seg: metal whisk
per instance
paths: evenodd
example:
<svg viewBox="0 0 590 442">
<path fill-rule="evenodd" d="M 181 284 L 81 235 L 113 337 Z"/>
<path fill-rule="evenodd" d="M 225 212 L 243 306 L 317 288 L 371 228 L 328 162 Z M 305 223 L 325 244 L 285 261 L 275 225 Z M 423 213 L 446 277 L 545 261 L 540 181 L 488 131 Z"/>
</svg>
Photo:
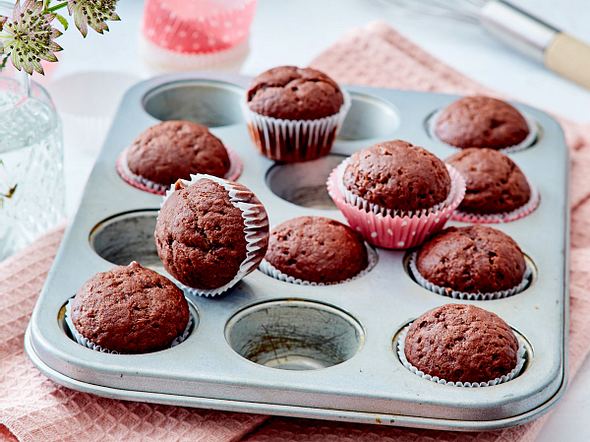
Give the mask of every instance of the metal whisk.
<svg viewBox="0 0 590 442">
<path fill-rule="evenodd" d="M 590 89 L 590 46 L 576 38 L 563 32 L 505 0 L 381 0 L 382 2 L 400 7 L 417 14 L 424 14 L 466 22 L 480 25 L 496 37 L 515 49 L 540 62 L 553 71 L 585 87 Z"/>
</svg>

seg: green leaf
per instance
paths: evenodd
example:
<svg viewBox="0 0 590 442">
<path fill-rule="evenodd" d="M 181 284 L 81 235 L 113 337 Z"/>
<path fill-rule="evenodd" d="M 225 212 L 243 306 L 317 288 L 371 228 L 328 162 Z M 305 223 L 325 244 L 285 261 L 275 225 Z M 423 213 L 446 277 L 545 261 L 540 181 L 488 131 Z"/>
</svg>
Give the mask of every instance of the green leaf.
<svg viewBox="0 0 590 442">
<path fill-rule="evenodd" d="M 1 62 L 0 63 L 0 71 L 6 68 L 8 60 L 10 55 L 8 54 L 6 55 L 4 55 Z M 2 164 L 2 162 L 0 159 L 0 164 Z"/>
<path fill-rule="evenodd" d="M 67 31 L 69 24 L 69 23 L 67 19 L 63 16 L 59 14 L 55 14 L 57 19 L 63 27 L 65 31 L 66 29 Z"/>
</svg>

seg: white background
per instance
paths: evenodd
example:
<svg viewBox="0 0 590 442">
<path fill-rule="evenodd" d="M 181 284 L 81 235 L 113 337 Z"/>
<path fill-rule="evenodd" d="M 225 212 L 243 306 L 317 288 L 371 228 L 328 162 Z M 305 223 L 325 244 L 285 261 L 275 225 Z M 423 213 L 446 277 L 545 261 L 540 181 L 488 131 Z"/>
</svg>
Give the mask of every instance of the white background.
<svg viewBox="0 0 590 442">
<path fill-rule="evenodd" d="M 475 26 L 442 19 L 410 15 L 376 0 L 259 0 L 251 38 L 251 52 L 242 69 L 243 73 L 254 74 L 273 66 L 283 64 L 305 65 L 317 54 L 352 28 L 380 18 L 436 56 L 484 84 L 519 100 L 576 120 L 590 122 L 590 93 L 552 74 L 539 65 L 513 52 Z M 72 28 L 59 40 L 65 50 L 60 57 L 62 61 L 51 75 L 42 81 L 50 88 L 61 111 L 77 112 L 87 116 L 101 115 L 104 120 L 115 108 L 123 88 L 135 79 L 149 75 L 138 54 L 137 43 L 142 7 L 141 0 L 122 0 L 118 9 L 123 22 L 111 24 L 111 32 L 102 37 L 93 33 L 85 40 Z M 590 363 L 588 360 L 565 397 L 544 428 L 539 441 L 590 441 Z M 95 126 L 81 135 L 78 129 L 86 127 L 69 115 L 63 114 L 66 132 L 66 173 L 68 212 L 73 213 L 94 159 L 103 130 Z M 590 2 L 586 0 L 519 0 L 519 4 L 553 24 L 590 42 Z M 70 76 L 83 72 L 106 71 L 127 72 L 127 77 L 112 77 L 116 80 L 108 84 L 108 76 L 102 75 L 93 81 L 77 84 Z M 67 78 L 65 87 L 59 78 Z"/>
</svg>

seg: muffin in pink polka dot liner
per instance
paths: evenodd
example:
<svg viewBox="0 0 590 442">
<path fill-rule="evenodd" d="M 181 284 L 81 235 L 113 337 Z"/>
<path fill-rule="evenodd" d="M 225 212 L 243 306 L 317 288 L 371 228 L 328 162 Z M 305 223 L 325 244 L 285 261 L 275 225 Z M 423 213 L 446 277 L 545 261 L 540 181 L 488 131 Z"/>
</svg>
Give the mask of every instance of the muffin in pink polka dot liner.
<svg viewBox="0 0 590 442">
<path fill-rule="evenodd" d="M 145 0 L 144 15 L 142 29 L 141 48 L 145 57 L 152 57 L 148 60 L 153 64 L 167 64 L 179 68 L 198 68 L 232 61 L 247 53 L 249 31 L 256 7 L 256 0 Z"/>
<path fill-rule="evenodd" d="M 377 144 L 354 154 L 345 160 L 331 172 L 327 185 L 329 194 L 350 225 L 362 234 L 369 243 L 379 247 L 391 249 L 407 249 L 419 245 L 431 235 L 442 229 L 462 200 L 465 194 L 465 182 L 461 175 L 451 166 L 445 164 L 427 150 L 402 140 L 396 140 Z"/>
</svg>

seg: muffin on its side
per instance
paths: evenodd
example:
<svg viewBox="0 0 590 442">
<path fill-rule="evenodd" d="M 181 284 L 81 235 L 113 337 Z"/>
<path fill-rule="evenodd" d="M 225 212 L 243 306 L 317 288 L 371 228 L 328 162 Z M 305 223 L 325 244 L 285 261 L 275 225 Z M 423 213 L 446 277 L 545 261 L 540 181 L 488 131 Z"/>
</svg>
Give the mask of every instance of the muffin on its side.
<svg viewBox="0 0 590 442">
<path fill-rule="evenodd" d="M 444 142 L 458 148 L 485 147 L 497 150 L 517 145 L 526 139 L 530 130 L 526 120 L 516 108 L 504 101 L 485 96 L 468 96 L 454 102 L 441 111 L 436 120 L 434 130 L 437 137 Z"/>
<path fill-rule="evenodd" d="M 129 171 L 135 176 L 167 188 L 179 179 L 189 179 L 191 174 L 203 173 L 220 177 L 225 177 L 230 170 L 230 160 L 228 152 L 221 140 L 214 136 L 206 126 L 188 121 L 165 121 L 149 128 L 136 139 L 126 153 L 126 164 Z"/>
<path fill-rule="evenodd" d="M 428 375 L 451 382 L 473 383 L 488 382 L 509 374 L 517 367 L 518 359 L 519 343 L 510 326 L 494 313 L 471 305 L 447 304 L 425 313 L 412 323 L 407 333 L 403 350 L 408 362 L 419 370 Z"/>
<path fill-rule="evenodd" d="M 525 205 L 531 199 L 531 191 L 528 181 L 519 167 L 507 156 L 496 150 L 484 148 L 467 148 L 449 157 L 446 161 L 453 166 L 462 174 L 466 181 L 466 194 L 458 209 L 467 213 L 481 214 L 499 214 L 513 211 Z"/>
<path fill-rule="evenodd" d="M 71 305 L 71 320 L 77 332 L 92 343 L 108 350 L 123 353 L 145 353 L 164 349 L 170 347 L 173 341 L 184 333 L 189 320 L 188 304 L 181 290 L 167 278 L 134 262 L 125 267 L 116 267 L 109 271 L 96 274 L 79 289 Z"/>
<path fill-rule="evenodd" d="M 166 270 L 181 283 L 189 288 L 199 290 L 213 290 L 218 289 L 235 280 L 238 275 L 242 277 L 254 270 L 265 254 L 268 241 L 268 222 L 266 213 L 261 203 L 251 191 L 242 185 L 204 175 L 195 175 L 192 183 L 177 182 L 175 189 L 166 199 L 159 213 L 155 231 L 155 239 L 158 254 Z M 236 197 L 230 197 L 229 187 Z M 234 199 L 239 199 L 239 205 Z M 247 262 L 248 268 L 243 267 Z M 246 208 L 239 208 L 240 204 Z"/>
<path fill-rule="evenodd" d="M 286 275 L 304 281 L 325 284 L 337 283 L 354 277 L 367 268 L 368 262 L 367 249 L 361 236 L 349 227 L 335 220 L 322 217 L 303 216 L 289 220 L 279 225 L 272 230 L 265 260 L 275 268 Z"/>
<path fill-rule="evenodd" d="M 336 137 L 336 133 L 345 116 L 346 110 L 344 95 L 336 82 L 323 72 L 310 68 L 300 68 L 293 66 L 279 66 L 266 71 L 254 78 L 246 95 L 246 114 L 250 134 L 258 150 L 264 155 L 273 160 L 287 162 L 309 161 L 328 154 Z"/>
<path fill-rule="evenodd" d="M 385 209 L 404 211 L 412 211 L 430 208 L 445 201 L 451 189 L 451 178 L 444 163 L 435 156 L 423 148 L 401 140 L 395 140 L 377 144 L 352 155 L 343 175 L 343 184 L 349 191 L 370 203 Z"/>
<path fill-rule="evenodd" d="M 455 291 L 469 293 L 492 293 L 511 289 L 519 285 L 523 280 L 526 270 L 526 264 L 523 253 L 516 242 L 509 235 L 490 227 L 478 225 L 463 227 L 450 227 L 443 230 L 425 242 L 417 252 L 416 267 L 421 276 L 431 283 L 441 287 L 448 291 Z"/>
</svg>

